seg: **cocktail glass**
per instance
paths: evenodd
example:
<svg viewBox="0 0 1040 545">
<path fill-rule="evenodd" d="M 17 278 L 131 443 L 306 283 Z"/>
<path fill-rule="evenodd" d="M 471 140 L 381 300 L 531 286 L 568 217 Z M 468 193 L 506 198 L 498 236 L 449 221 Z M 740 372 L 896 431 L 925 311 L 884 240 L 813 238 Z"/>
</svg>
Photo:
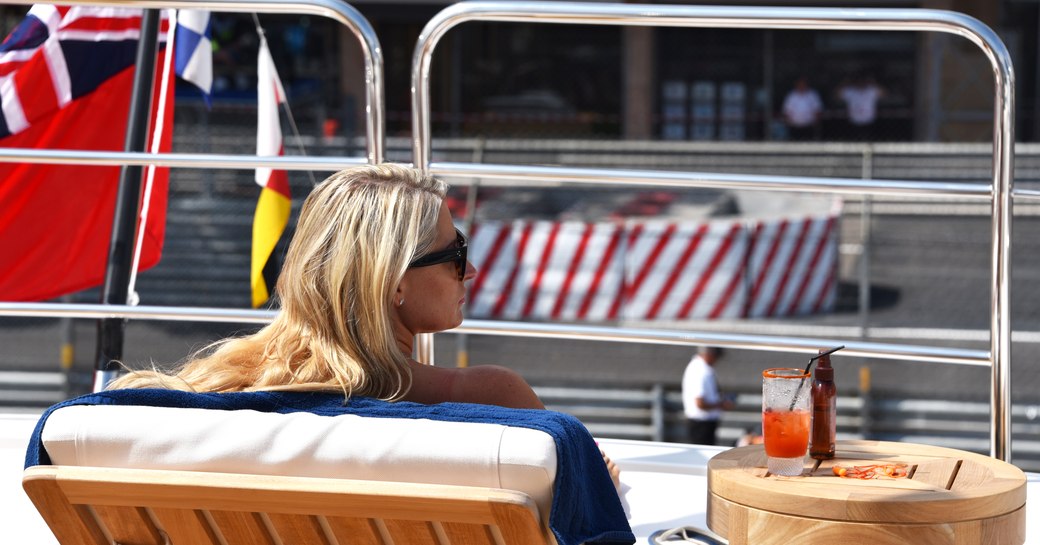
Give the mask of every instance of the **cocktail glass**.
<svg viewBox="0 0 1040 545">
<path fill-rule="evenodd" d="M 792 368 L 774 368 L 763 371 L 763 431 L 768 471 L 773 475 L 794 476 L 801 475 L 808 446 L 810 427 L 811 384 L 808 373 L 800 369 Z"/>
</svg>

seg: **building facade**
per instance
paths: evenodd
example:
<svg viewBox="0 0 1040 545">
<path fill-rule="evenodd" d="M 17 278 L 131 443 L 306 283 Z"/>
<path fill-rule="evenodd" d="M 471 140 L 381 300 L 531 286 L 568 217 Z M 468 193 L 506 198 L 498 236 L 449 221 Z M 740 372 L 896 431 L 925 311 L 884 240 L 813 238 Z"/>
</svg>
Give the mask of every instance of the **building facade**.
<svg viewBox="0 0 1040 545">
<path fill-rule="evenodd" d="M 437 47 L 431 79 L 435 135 L 527 136 L 707 140 L 781 140 L 789 138 L 782 115 L 783 99 L 799 77 L 805 77 L 824 103 L 815 136 L 822 140 L 851 140 L 840 88 L 859 77 L 869 77 L 883 90 L 871 139 L 886 141 L 983 141 L 992 138 L 993 84 L 989 64 L 979 49 L 963 38 L 939 33 L 659 28 L 497 23 L 468 23 L 451 30 Z M 875 2 L 786 2 L 782 5 L 945 9 L 966 13 L 989 25 L 1003 38 L 1014 58 L 1017 75 L 1018 139 L 1033 140 L 1037 137 L 1037 29 L 1040 22 L 1040 3 L 1029 1 L 943 0 L 893 1 Z M 409 68 L 415 40 L 428 18 L 449 3 L 433 1 L 391 4 L 361 1 L 355 5 L 373 23 L 385 49 L 388 117 L 391 133 L 409 131 Z M 341 37 L 342 93 L 361 97 L 358 82 L 350 77 L 360 59 L 351 59 L 351 36 Z M 739 3 L 776 6 L 779 2 L 744 2 Z M 357 125 L 357 118 L 345 120 L 344 125 Z"/>
</svg>

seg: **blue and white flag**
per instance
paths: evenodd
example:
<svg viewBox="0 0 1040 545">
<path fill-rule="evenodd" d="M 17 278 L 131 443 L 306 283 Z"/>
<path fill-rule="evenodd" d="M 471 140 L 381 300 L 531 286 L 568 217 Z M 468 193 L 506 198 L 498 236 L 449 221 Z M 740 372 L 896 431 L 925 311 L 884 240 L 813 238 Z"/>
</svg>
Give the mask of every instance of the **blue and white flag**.
<svg viewBox="0 0 1040 545">
<path fill-rule="evenodd" d="M 210 97 L 212 86 L 212 56 L 210 12 L 206 10 L 182 10 L 177 11 L 175 42 L 175 66 L 176 74 L 199 88 L 208 107 L 210 106 Z"/>
</svg>

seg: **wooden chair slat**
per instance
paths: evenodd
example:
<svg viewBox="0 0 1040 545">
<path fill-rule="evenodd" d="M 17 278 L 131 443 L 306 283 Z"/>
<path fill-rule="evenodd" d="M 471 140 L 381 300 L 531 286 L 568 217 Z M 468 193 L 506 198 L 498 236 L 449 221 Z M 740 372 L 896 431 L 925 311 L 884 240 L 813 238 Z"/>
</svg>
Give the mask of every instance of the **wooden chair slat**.
<svg viewBox="0 0 1040 545">
<path fill-rule="evenodd" d="M 451 545 L 497 545 L 494 536 L 489 527 L 483 524 L 466 524 L 462 523 L 446 522 L 443 526 L 445 533 L 448 537 Z"/>
<path fill-rule="evenodd" d="M 352 545 L 387 545 L 381 536 L 374 520 L 366 518 L 342 517 L 330 517 L 326 520 L 334 536 L 341 545 L 347 544 Z"/>
<path fill-rule="evenodd" d="M 211 515 L 215 523 L 228 545 L 277 545 L 268 531 L 259 513 L 236 511 L 211 511 Z M 243 503 L 249 503 L 243 497 Z"/>
<path fill-rule="evenodd" d="M 555 538 L 550 535 L 547 526 L 540 525 L 536 517 L 524 516 L 527 511 L 526 506 L 510 503 L 496 503 L 489 506 L 496 519 L 498 529 L 507 543 L 555 543 Z"/>
<path fill-rule="evenodd" d="M 123 545 L 163 545 L 164 539 L 143 507 L 127 506 L 115 506 L 102 505 L 93 507 L 97 517 L 108 531 L 114 542 Z"/>
<path fill-rule="evenodd" d="M 268 518 L 282 545 L 335 545 L 329 542 L 317 517 L 308 515 L 288 515 L 277 513 L 269 513 Z"/>
<path fill-rule="evenodd" d="M 220 545 L 220 541 L 204 514 L 200 511 L 189 508 L 182 509 L 168 508 L 155 508 L 152 512 L 162 528 L 169 538 L 171 545 Z"/>
<path fill-rule="evenodd" d="M 394 544 L 427 545 L 449 545 L 441 542 L 429 521 L 399 520 L 390 519 L 392 520 L 383 520 Z"/>
</svg>

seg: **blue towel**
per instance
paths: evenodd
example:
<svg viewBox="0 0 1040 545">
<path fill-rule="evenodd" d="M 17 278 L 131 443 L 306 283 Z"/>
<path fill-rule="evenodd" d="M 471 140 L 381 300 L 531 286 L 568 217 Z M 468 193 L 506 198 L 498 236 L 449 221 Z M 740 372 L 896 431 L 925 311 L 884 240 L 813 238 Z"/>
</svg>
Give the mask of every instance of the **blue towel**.
<svg viewBox="0 0 1040 545">
<path fill-rule="evenodd" d="M 560 545 L 601 544 L 632 544 L 635 539 L 598 448 L 587 429 L 574 417 L 553 411 L 526 409 L 511 409 L 493 406 L 461 403 L 426 405 L 409 402 L 388 402 L 367 398 L 352 398 L 344 404 L 343 396 L 329 393 L 275 392 L 197 393 L 157 389 L 137 389 L 108 391 L 86 395 L 59 403 L 46 410 L 37 424 L 27 450 L 25 467 L 50 464 L 49 458 L 41 443 L 41 433 L 47 418 L 55 409 L 72 405 L 117 405 L 201 408 L 219 410 L 251 410 L 276 413 L 308 412 L 325 416 L 348 414 L 380 418 L 408 418 L 500 424 L 535 429 L 548 433 L 555 440 L 557 452 L 557 469 L 549 525 Z"/>
</svg>

